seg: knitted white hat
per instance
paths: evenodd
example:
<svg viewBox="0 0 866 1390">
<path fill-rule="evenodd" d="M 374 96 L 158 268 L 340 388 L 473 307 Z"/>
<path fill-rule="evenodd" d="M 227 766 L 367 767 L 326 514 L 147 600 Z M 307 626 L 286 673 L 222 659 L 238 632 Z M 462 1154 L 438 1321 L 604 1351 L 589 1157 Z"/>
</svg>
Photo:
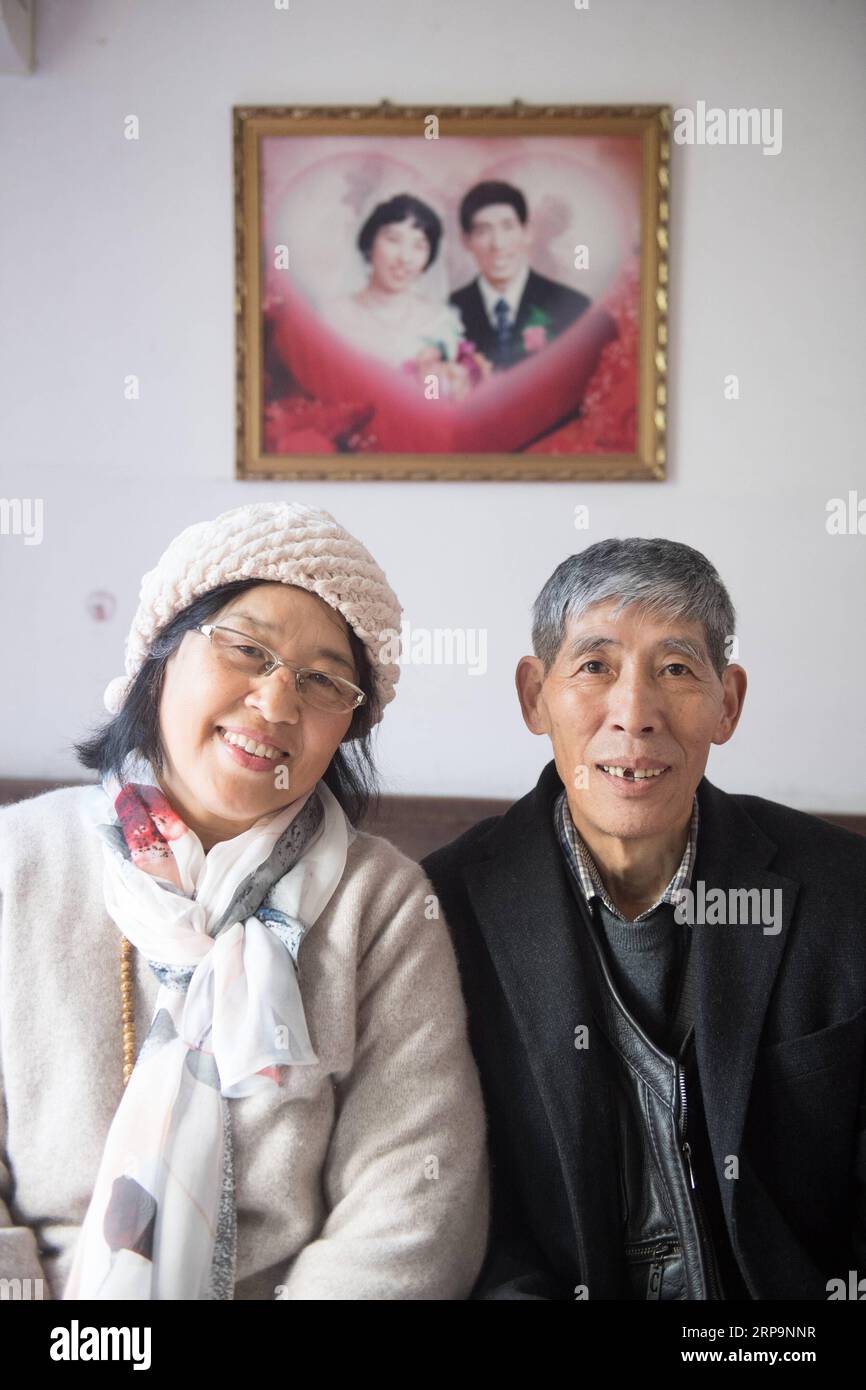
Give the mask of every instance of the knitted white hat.
<svg viewBox="0 0 866 1390">
<path fill-rule="evenodd" d="M 276 581 L 304 588 L 341 613 L 368 650 L 375 690 L 370 712 L 373 725 L 381 720 L 385 706 L 394 698 L 400 665 L 381 661 L 382 646 L 392 645 L 400 631 L 402 609 L 385 576 L 365 547 L 323 510 L 292 503 L 265 503 L 243 506 L 221 514 L 214 520 L 190 525 L 171 542 L 155 567 L 143 576 L 137 610 L 126 642 L 125 675 L 114 678 L 105 689 L 104 704 L 112 714 L 117 713 L 159 630 L 194 599 L 223 584 L 246 578 Z"/>
</svg>

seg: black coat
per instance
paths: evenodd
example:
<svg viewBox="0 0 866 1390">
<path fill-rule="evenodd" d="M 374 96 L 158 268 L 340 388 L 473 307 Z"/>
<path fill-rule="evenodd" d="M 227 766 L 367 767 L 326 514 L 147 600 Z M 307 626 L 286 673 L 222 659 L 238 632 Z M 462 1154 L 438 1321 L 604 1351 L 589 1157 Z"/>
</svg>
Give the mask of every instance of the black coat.
<svg viewBox="0 0 866 1390">
<path fill-rule="evenodd" d="M 567 328 L 591 305 L 590 297 L 530 270 L 512 327 L 511 348 L 506 361 L 497 361 L 497 334 L 487 314 L 483 298 L 476 279 L 450 295 L 450 302 L 460 310 L 466 338 L 497 367 L 511 366 L 524 359 L 520 336 L 524 328 L 528 326 L 533 307 L 540 309 L 548 316 L 548 338 L 552 340 Z"/>
<path fill-rule="evenodd" d="M 866 1269 L 866 1111 L 863 1107 L 866 1034 L 866 839 L 761 797 L 725 794 L 704 778 L 699 785 L 700 826 L 693 885 L 782 890 L 782 930 L 773 936 L 757 925 L 693 926 L 698 982 L 695 1043 L 708 1128 L 727 1226 L 740 1271 L 757 1299 L 827 1299 L 826 1280 Z M 562 784 L 552 761 L 533 790 L 501 816 L 484 821 L 423 861 L 451 929 L 469 1013 L 470 1033 L 488 1112 L 493 1198 L 490 1246 L 473 1297 L 573 1299 L 576 1284 L 588 1285 L 590 1299 L 628 1298 L 620 1231 L 617 1143 L 606 1084 L 591 1048 L 579 1052 L 572 1044 L 575 1026 L 590 1020 L 593 1008 L 576 936 L 582 929 L 551 813 Z M 723 1177 L 728 1155 L 739 1157 L 739 1178 Z"/>
</svg>

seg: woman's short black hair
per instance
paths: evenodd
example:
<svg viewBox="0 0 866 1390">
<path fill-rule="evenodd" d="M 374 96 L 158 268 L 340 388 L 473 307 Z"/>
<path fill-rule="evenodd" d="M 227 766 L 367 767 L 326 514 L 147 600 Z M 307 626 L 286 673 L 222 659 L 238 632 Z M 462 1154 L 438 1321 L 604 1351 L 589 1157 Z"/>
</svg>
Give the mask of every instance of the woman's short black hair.
<svg viewBox="0 0 866 1390">
<path fill-rule="evenodd" d="M 128 760 L 135 755 L 147 758 L 157 775 L 165 765 L 159 718 L 162 688 L 167 661 L 180 644 L 186 632 L 207 621 L 237 595 L 268 581 L 252 578 L 224 584 L 195 599 L 158 632 L 148 654 L 133 681 L 119 712 L 90 736 L 72 745 L 81 764 L 103 777 L 110 774 L 123 781 Z M 357 683 L 367 696 L 367 701 L 353 712 L 350 726 L 322 778 L 340 803 L 353 825 L 363 818 L 378 798 L 378 779 L 372 755 L 371 736 L 376 705 L 372 666 L 365 646 L 348 624 L 348 637 L 358 673 Z"/>
<path fill-rule="evenodd" d="M 358 235 L 357 244 L 365 260 L 369 261 L 371 249 L 377 233 L 383 226 L 404 221 L 410 217 L 414 224 L 426 237 L 430 250 L 424 269 L 428 268 L 436 258 L 442 233 L 442 222 L 434 210 L 421 200 L 407 194 L 400 194 L 383 203 L 378 204 L 368 216 Z"/>
<path fill-rule="evenodd" d="M 504 181 L 484 181 L 472 187 L 466 194 L 461 202 L 459 215 L 462 231 L 467 234 L 471 231 L 473 218 L 485 207 L 496 204 L 510 205 L 514 210 L 520 222 L 525 225 L 527 221 L 528 211 L 526 200 L 522 192 L 514 186 Z"/>
</svg>

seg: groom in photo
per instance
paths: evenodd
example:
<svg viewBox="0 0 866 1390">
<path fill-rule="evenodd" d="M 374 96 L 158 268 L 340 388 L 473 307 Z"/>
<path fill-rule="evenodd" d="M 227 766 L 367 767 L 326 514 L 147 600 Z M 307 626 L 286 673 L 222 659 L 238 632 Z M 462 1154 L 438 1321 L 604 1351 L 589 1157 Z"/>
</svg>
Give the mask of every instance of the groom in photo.
<svg viewBox="0 0 866 1390">
<path fill-rule="evenodd" d="M 464 243 L 476 261 L 480 273 L 473 281 L 451 294 L 450 302 L 459 309 L 467 337 L 498 371 L 512 366 L 562 333 L 591 305 L 589 296 L 531 270 L 528 259 L 531 236 L 526 199 L 519 189 L 505 182 L 487 180 L 472 187 L 463 198 L 459 212 Z"/>
</svg>

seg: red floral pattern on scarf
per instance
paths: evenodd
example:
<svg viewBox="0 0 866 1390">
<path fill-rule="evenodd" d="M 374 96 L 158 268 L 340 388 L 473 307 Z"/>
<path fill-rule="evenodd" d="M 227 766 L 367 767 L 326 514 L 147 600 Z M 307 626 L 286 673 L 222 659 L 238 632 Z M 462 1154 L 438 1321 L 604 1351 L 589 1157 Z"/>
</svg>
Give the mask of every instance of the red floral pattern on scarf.
<svg viewBox="0 0 866 1390">
<path fill-rule="evenodd" d="M 133 862 L 137 867 L 154 876 L 170 880 L 176 887 L 181 888 L 180 877 L 170 842 L 189 832 L 187 826 L 175 811 L 160 788 L 140 783 L 127 783 L 122 787 L 115 800 L 118 821 Z"/>
</svg>

